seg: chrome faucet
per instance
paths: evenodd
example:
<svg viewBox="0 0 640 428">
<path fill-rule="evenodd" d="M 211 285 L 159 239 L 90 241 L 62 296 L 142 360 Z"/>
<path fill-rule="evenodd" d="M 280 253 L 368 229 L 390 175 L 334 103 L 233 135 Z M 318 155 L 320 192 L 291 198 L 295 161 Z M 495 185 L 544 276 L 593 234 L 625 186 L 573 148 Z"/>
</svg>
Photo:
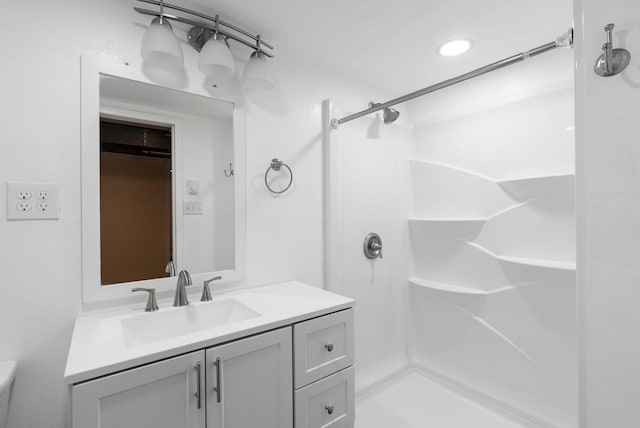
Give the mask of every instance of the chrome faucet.
<svg viewBox="0 0 640 428">
<path fill-rule="evenodd" d="M 176 271 L 174 262 L 171 259 L 167 264 L 165 268 L 165 273 L 169 274 L 169 277 L 175 277 L 176 275 Z"/>
<path fill-rule="evenodd" d="M 131 292 L 143 291 L 148 293 L 148 297 L 145 309 L 146 312 L 150 312 L 159 310 L 157 302 L 154 288 L 147 288 L 137 287 L 131 289 Z"/>
<path fill-rule="evenodd" d="M 221 276 L 217 276 L 215 277 L 204 281 L 203 285 L 203 289 L 201 299 L 201 301 L 211 301 L 212 299 L 211 293 L 210 291 L 209 284 L 213 281 L 217 280 L 221 280 L 222 278 Z"/>
<path fill-rule="evenodd" d="M 186 294 L 185 287 L 192 285 L 192 281 L 190 275 L 187 270 L 181 270 L 178 276 L 177 286 L 175 294 L 173 306 L 177 307 L 184 306 L 189 304 L 189 302 Z"/>
</svg>

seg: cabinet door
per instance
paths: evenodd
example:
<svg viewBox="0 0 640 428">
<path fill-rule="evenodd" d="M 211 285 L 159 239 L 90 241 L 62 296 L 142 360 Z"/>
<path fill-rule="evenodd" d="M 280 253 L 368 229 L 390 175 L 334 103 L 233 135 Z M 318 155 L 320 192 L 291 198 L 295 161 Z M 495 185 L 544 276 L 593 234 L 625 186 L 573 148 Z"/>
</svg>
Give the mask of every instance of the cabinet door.
<svg viewBox="0 0 640 428">
<path fill-rule="evenodd" d="M 206 350 L 207 370 L 207 428 L 293 428 L 292 394 L 292 355 L 291 328 L 287 327 Z"/>
<path fill-rule="evenodd" d="M 136 368 L 73 386 L 72 391 L 72 422 L 74 428 L 126 428 L 130 427 L 143 428 L 205 428 L 205 371 L 204 350 L 193 353 Z M 200 386 L 200 397 L 197 395 Z"/>
</svg>

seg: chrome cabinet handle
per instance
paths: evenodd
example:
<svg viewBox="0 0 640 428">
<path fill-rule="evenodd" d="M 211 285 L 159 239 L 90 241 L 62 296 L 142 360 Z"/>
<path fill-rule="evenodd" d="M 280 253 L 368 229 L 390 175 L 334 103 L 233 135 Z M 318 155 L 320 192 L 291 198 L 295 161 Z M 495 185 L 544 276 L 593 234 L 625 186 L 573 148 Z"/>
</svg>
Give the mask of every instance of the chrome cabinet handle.
<svg viewBox="0 0 640 428">
<path fill-rule="evenodd" d="M 197 392 L 194 394 L 197 398 L 197 409 L 201 409 L 201 363 L 197 362 L 195 367 L 197 374 Z"/>
<path fill-rule="evenodd" d="M 330 405 L 325 405 L 325 409 L 330 416 L 334 411 L 334 406 Z"/>
<path fill-rule="evenodd" d="M 326 344 L 325 343 L 325 348 L 326 348 L 328 352 L 332 352 L 333 348 L 334 350 L 334 345 L 330 343 Z"/>
<path fill-rule="evenodd" d="M 212 389 L 217 393 L 217 403 L 221 403 L 222 393 L 221 372 L 221 367 L 222 363 L 221 358 L 217 357 L 215 362 L 213 362 L 213 364 L 216 368 L 216 385 L 217 386 Z"/>
</svg>

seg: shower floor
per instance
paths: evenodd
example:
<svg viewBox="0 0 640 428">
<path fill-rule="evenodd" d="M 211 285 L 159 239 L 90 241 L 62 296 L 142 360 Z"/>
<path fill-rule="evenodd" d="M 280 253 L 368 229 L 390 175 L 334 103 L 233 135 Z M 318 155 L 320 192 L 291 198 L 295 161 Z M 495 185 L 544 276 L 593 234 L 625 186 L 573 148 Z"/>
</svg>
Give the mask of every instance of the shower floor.
<svg viewBox="0 0 640 428">
<path fill-rule="evenodd" d="M 425 375 L 420 371 L 412 369 L 375 389 L 364 394 L 356 399 L 356 417 L 355 428 L 519 428 L 532 428 L 536 426 L 504 413 L 500 413 L 441 383 Z"/>
</svg>

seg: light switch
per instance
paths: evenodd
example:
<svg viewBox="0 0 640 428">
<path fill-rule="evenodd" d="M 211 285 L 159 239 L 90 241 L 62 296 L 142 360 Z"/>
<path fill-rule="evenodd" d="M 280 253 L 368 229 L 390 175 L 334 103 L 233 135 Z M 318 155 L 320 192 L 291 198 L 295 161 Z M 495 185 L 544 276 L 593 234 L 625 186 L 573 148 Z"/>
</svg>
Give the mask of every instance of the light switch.
<svg viewBox="0 0 640 428">
<path fill-rule="evenodd" d="M 199 180 L 191 179 L 187 181 L 187 190 L 189 194 L 194 195 L 198 195 L 199 193 Z"/>
</svg>

